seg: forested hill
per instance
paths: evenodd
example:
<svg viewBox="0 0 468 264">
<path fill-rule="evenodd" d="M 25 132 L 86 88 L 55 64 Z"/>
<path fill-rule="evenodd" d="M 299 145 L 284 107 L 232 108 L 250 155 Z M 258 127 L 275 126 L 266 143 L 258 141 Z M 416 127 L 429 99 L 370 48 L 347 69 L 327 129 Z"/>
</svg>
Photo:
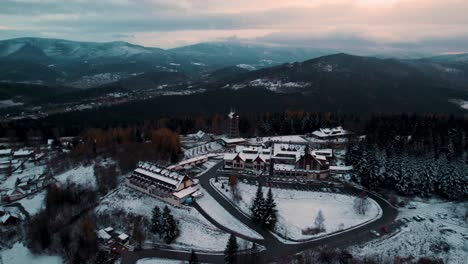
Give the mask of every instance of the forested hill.
<svg viewBox="0 0 468 264">
<path fill-rule="evenodd" d="M 368 121 L 364 132 L 367 138 L 363 141 L 354 143 L 349 146 L 346 163 L 354 166 L 354 179 L 368 188 L 378 191 L 384 189 L 394 190 L 403 195 L 429 197 L 436 194 L 452 199 L 468 199 L 468 141 L 466 137 L 468 133 L 468 121 L 464 119 L 458 119 L 439 116 L 388 116 L 386 117 L 375 117 Z"/>
</svg>

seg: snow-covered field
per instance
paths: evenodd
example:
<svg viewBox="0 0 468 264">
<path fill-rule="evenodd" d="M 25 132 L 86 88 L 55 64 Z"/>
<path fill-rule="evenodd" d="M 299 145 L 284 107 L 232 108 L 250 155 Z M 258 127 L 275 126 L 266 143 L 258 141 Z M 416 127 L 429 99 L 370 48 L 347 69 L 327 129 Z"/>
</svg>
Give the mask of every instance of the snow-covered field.
<svg viewBox="0 0 468 264">
<path fill-rule="evenodd" d="M 178 260 L 167 259 L 159 258 L 144 258 L 146 259 L 141 259 L 136 262 L 136 264 L 178 264 L 185 263 L 184 261 Z"/>
<path fill-rule="evenodd" d="M 428 256 L 442 259 L 444 263 L 457 264 L 465 263 L 468 256 L 468 240 L 463 238 L 462 233 L 468 234 L 468 223 L 462 219 L 468 209 L 468 202 L 461 203 L 447 202 L 433 200 L 429 201 L 412 201 L 409 206 L 416 206 L 416 209 L 402 209 L 399 214 L 398 219 L 408 218 L 411 221 L 407 223 L 393 237 L 382 237 L 381 239 L 350 248 L 350 251 L 355 255 L 361 256 L 368 255 L 380 255 L 384 258 L 392 259 L 395 255 L 404 257 L 411 256 L 418 258 L 424 256 Z M 416 214 L 425 217 L 425 221 L 417 222 L 413 218 Z M 443 248 L 448 246 L 448 251 L 444 252 Z"/>
<path fill-rule="evenodd" d="M 67 183 L 68 181 L 71 182 L 75 183 L 79 185 L 89 186 L 93 188 L 96 188 L 97 184 L 96 182 L 96 178 L 94 174 L 94 167 L 93 165 L 87 166 L 82 166 L 82 165 L 67 171 L 59 175 L 55 176 L 58 182 L 62 183 L 63 184 Z"/>
<path fill-rule="evenodd" d="M 30 263 L 39 264 L 62 264 L 63 262 L 61 257 L 57 256 L 53 256 L 33 255 L 23 244 L 19 243 L 15 243 L 12 248 L 0 251 L 0 263 L 7 264 L 26 264 Z"/>
<path fill-rule="evenodd" d="M 193 208 L 176 208 L 169 205 L 175 219 L 179 221 L 179 227 L 181 231 L 180 235 L 176 240 L 173 246 L 183 249 L 191 249 L 219 251 L 223 251 L 230 234 L 225 233 L 214 226 Z M 95 210 L 98 215 L 101 213 L 110 213 L 113 211 L 122 210 L 126 212 L 145 216 L 151 219 L 151 212 L 154 207 L 158 206 L 162 209 L 167 203 L 145 194 L 141 193 L 126 186 L 120 186 L 118 191 L 103 199 Z"/>
<path fill-rule="evenodd" d="M 31 196 L 29 196 L 18 201 L 31 216 L 35 215 L 36 214 L 41 210 L 44 205 L 45 195 L 46 197 L 46 191 L 42 191 L 38 193 Z"/>
<path fill-rule="evenodd" d="M 361 215 L 356 213 L 353 208 L 353 197 L 347 195 L 332 193 L 300 191 L 273 188 L 272 190 L 278 211 L 278 220 L 275 228 L 275 232 L 293 240 L 310 238 L 315 237 L 312 235 L 303 235 L 302 230 L 309 227 L 314 227 L 314 221 L 320 209 L 325 217 L 325 227 L 326 231 L 316 235 L 315 236 L 320 236 L 356 226 L 370 220 L 381 216 L 381 210 L 377 203 L 372 200 L 368 211 L 366 215 Z M 250 215 L 250 207 L 256 192 L 257 186 L 250 185 L 239 182 L 238 187 L 243 199 L 236 204 L 244 213 Z M 220 188 L 221 184 L 224 180 L 220 180 L 218 183 L 212 182 L 216 188 L 217 188 L 232 201 L 233 201 L 231 192 L 226 192 Z M 268 189 L 264 187 L 264 195 L 266 196 Z"/>
<path fill-rule="evenodd" d="M 19 102 L 14 102 L 14 101 L 10 99 L 11 100 L 0 100 L 0 108 L 4 108 L 16 106 L 23 105 L 23 103 Z"/>
<path fill-rule="evenodd" d="M 202 190 L 204 196 L 196 201 L 203 209 L 205 211 L 216 221 L 222 225 L 234 231 L 249 237 L 257 239 L 262 239 L 263 237 L 259 234 L 245 225 L 226 211 L 214 198 L 209 195 L 206 191 Z"/>
<path fill-rule="evenodd" d="M 13 172 L 11 176 L 7 177 L 5 181 L 0 185 L 0 189 L 13 189 L 15 188 L 15 184 L 18 178 L 21 179 L 32 176 L 39 175 L 43 174 L 45 170 L 45 166 L 43 165 L 35 165 L 34 163 L 30 162 L 25 162 L 24 165 L 24 169 L 22 170 L 20 169 Z"/>
<path fill-rule="evenodd" d="M 187 263 L 186 261 L 176 260 L 160 258 L 144 258 L 146 259 L 141 259 L 136 262 L 136 264 L 182 264 Z M 207 263 L 203 263 L 201 264 L 205 264 Z"/>
</svg>

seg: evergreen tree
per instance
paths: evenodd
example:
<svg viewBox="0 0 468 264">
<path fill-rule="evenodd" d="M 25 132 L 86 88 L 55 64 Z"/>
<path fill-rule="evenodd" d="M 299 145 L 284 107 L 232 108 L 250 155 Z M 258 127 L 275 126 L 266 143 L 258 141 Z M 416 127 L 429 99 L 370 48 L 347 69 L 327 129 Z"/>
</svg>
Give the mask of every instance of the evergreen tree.
<svg viewBox="0 0 468 264">
<path fill-rule="evenodd" d="M 161 231 L 160 229 L 161 227 L 161 212 L 159 207 L 157 206 L 155 206 L 152 211 L 152 216 L 150 226 L 150 231 L 154 233 L 157 233 Z"/>
<path fill-rule="evenodd" d="M 172 243 L 174 240 L 179 234 L 179 230 L 176 222 L 169 208 L 170 207 L 165 206 L 163 211 L 161 225 L 161 235 L 165 242 L 168 244 Z"/>
<path fill-rule="evenodd" d="M 252 216 L 254 221 L 260 223 L 262 222 L 264 214 L 264 198 L 261 184 L 259 184 L 257 189 L 256 196 L 253 201 L 251 208 Z"/>
<path fill-rule="evenodd" d="M 267 194 L 267 197 L 264 203 L 264 207 L 265 209 L 263 219 L 263 224 L 267 227 L 271 229 L 273 228 L 276 222 L 277 218 L 276 213 L 277 213 L 276 204 L 274 200 L 271 188 L 269 188 L 269 190 Z"/>
<path fill-rule="evenodd" d="M 225 263 L 228 264 L 232 264 L 236 263 L 237 256 L 236 255 L 236 254 L 238 250 L 238 246 L 236 237 L 232 234 L 231 234 L 227 243 L 225 251 Z"/>
<path fill-rule="evenodd" d="M 189 261 L 189 264 L 199 264 L 198 256 L 197 255 L 193 249 L 192 249 Z"/>
</svg>

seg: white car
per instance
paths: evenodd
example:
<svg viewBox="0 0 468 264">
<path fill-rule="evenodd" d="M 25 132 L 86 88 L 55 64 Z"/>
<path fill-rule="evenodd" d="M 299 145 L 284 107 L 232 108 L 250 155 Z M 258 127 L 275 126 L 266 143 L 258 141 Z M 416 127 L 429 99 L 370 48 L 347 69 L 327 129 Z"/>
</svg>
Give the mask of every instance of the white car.
<svg viewBox="0 0 468 264">
<path fill-rule="evenodd" d="M 376 231 L 375 230 L 371 230 L 370 232 L 377 237 L 380 237 L 380 234 Z"/>
</svg>

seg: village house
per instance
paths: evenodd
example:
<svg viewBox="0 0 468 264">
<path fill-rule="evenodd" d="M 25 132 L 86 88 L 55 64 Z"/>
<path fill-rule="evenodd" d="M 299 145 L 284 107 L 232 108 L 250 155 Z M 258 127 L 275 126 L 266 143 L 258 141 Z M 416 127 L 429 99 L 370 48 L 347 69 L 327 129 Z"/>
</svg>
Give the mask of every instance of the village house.
<svg viewBox="0 0 468 264">
<path fill-rule="evenodd" d="M 224 147 L 229 148 L 233 148 L 237 146 L 238 145 L 244 144 L 247 141 L 243 138 L 230 138 L 222 137 L 220 140 L 220 142 Z"/>
<path fill-rule="evenodd" d="M 5 157 L 6 157 L 10 158 L 12 155 L 12 149 L 0 149 L 0 158 Z"/>
<path fill-rule="evenodd" d="M 333 128 L 322 128 L 313 132 L 309 135 L 311 139 L 312 142 L 321 143 L 332 143 L 336 145 L 342 145 L 348 142 L 349 138 L 353 133 L 349 131 L 344 129 L 340 126 Z"/>
<path fill-rule="evenodd" d="M 210 141 L 212 139 L 210 135 L 206 133 L 201 130 L 200 129 L 197 133 L 193 134 L 193 138 L 197 141 Z"/>
<path fill-rule="evenodd" d="M 0 224 L 5 225 L 11 225 L 15 224 L 19 222 L 23 219 L 23 215 L 21 213 L 18 208 L 14 207 L 4 207 L 0 208 Z"/>
<path fill-rule="evenodd" d="M 305 177 L 317 179 L 321 179 L 326 178 L 329 174 L 329 161 L 327 156 L 322 155 L 318 155 L 309 149 L 308 145 L 300 144 L 275 143 L 270 147 L 251 147 L 237 146 L 235 153 L 226 153 L 224 157 L 224 168 L 236 170 L 251 170 L 268 172 L 271 176 L 288 177 Z"/>
<path fill-rule="evenodd" d="M 127 176 L 126 183 L 128 186 L 137 190 L 158 198 L 170 203 L 176 206 L 180 206 L 184 202 L 194 193 L 199 189 L 192 187 L 193 181 L 191 178 L 174 170 L 168 169 L 149 162 L 139 162 L 136 168 L 131 175 Z"/>
<path fill-rule="evenodd" d="M 13 157 L 16 159 L 27 159 L 33 156 L 34 152 L 35 151 L 23 149 L 19 149 L 21 150 L 18 150 L 13 153 Z"/>
<path fill-rule="evenodd" d="M 250 169 L 262 171 L 266 169 L 270 163 L 271 153 L 271 148 L 256 147 L 252 147 L 236 146 L 236 152 L 232 153 L 226 153 L 224 156 L 224 169 Z"/>
</svg>

